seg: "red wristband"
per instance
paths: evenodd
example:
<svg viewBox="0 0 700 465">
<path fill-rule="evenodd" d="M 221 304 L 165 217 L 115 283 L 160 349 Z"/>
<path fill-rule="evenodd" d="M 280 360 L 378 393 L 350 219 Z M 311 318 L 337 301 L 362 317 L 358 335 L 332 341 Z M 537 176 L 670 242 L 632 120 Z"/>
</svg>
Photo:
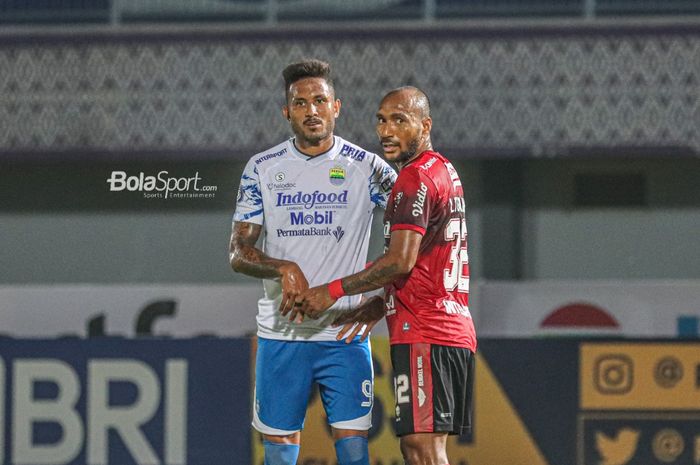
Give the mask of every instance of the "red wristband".
<svg viewBox="0 0 700 465">
<path fill-rule="evenodd" d="M 328 290 L 331 297 L 336 300 L 346 295 L 342 287 L 342 283 L 340 279 L 338 279 L 333 281 L 328 284 Z"/>
</svg>

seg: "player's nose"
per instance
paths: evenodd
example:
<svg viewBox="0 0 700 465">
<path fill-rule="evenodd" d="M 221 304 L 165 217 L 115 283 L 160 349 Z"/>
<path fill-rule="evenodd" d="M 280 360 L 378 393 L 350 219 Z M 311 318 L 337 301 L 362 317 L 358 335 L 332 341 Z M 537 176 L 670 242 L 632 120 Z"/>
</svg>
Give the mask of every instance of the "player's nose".
<svg viewBox="0 0 700 465">
<path fill-rule="evenodd" d="M 378 123 L 376 127 L 376 131 L 380 139 L 384 139 L 384 138 L 392 136 L 393 134 L 388 124 L 384 123 Z"/>
</svg>

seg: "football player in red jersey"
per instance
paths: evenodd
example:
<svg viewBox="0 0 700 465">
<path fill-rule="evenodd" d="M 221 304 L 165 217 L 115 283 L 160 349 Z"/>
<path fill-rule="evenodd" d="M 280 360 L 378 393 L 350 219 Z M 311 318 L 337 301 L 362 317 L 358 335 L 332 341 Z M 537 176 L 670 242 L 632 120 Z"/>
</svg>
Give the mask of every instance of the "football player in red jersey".
<svg viewBox="0 0 700 465">
<path fill-rule="evenodd" d="M 464 196 L 460 179 L 452 164 L 432 148 L 431 135 L 432 122 L 429 101 L 424 92 L 414 87 L 402 87 L 391 91 L 382 99 L 377 115 L 376 128 L 386 159 L 395 163 L 400 171 L 388 203 L 384 219 L 386 252 L 365 270 L 307 290 L 295 302 L 306 316 L 317 317 L 342 296 L 362 293 L 384 287 L 384 298 L 373 297 L 357 308 L 336 319 L 336 324 L 345 325 L 337 338 L 350 341 L 359 335 L 364 339 L 375 324 L 385 315 L 390 334 L 392 364 L 395 374 L 396 428 L 405 462 L 410 465 L 447 465 L 446 441 L 449 434 L 463 434 L 471 428 L 471 404 L 476 336 L 468 304 L 469 272 Z"/>
</svg>

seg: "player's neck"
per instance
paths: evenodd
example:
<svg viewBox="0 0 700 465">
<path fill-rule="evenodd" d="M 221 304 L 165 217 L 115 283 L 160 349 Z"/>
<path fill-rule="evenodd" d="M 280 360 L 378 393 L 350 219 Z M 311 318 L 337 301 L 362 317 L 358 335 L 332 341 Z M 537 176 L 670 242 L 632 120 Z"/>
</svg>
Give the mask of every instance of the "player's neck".
<svg viewBox="0 0 700 465">
<path fill-rule="evenodd" d="M 332 133 L 328 138 L 322 140 L 315 143 L 309 143 L 297 137 L 294 138 L 293 142 L 298 151 L 307 156 L 312 157 L 322 154 L 328 151 L 333 147 L 334 143 L 334 137 Z"/>
<path fill-rule="evenodd" d="M 404 162 L 395 162 L 399 170 L 403 169 L 403 168 L 411 163 L 417 159 L 426 151 L 432 151 L 433 149 L 430 140 L 428 140 L 423 144 L 421 145 L 413 156 Z"/>
</svg>

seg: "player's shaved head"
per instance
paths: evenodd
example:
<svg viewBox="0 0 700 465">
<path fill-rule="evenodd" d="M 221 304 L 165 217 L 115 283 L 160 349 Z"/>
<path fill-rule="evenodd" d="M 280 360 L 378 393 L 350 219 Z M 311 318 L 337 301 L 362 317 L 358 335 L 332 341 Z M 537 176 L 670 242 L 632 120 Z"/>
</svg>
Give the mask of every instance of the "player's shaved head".
<svg viewBox="0 0 700 465">
<path fill-rule="evenodd" d="M 401 86 L 390 91 L 383 97 L 382 102 L 391 97 L 396 97 L 401 99 L 406 105 L 408 110 L 417 112 L 419 117 L 422 118 L 430 117 L 430 103 L 426 94 L 419 88 L 412 86 Z"/>
<path fill-rule="evenodd" d="M 376 130 L 383 148 L 385 158 L 396 163 L 400 167 L 408 162 L 424 151 L 433 149 L 430 134 L 432 126 L 432 120 L 430 116 L 430 105 L 427 95 L 419 88 L 412 86 L 404 86 L 392 90 L 385 95 L 380 104 L 376 115 L 377 119 Z"/>
</svg>

